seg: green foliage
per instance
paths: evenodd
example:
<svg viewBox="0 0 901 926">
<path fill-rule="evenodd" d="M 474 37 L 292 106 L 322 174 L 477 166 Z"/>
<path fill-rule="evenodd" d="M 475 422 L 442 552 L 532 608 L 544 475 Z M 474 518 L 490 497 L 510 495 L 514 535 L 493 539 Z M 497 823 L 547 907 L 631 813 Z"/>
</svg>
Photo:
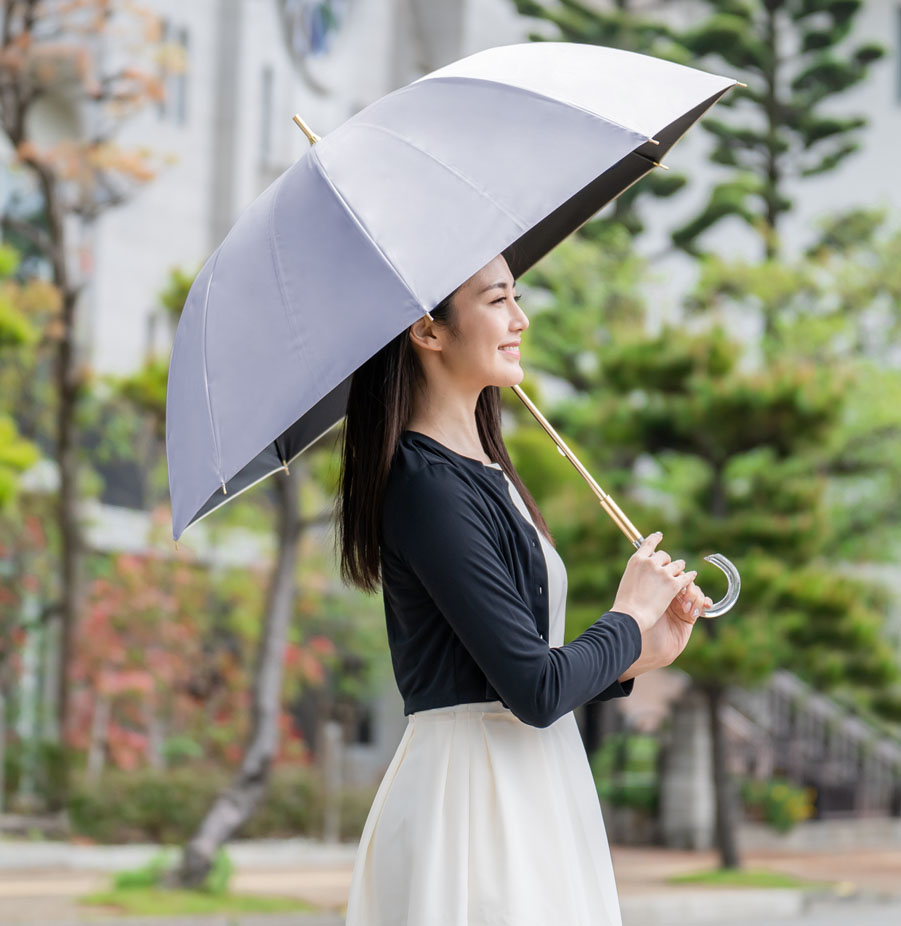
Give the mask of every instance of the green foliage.
<svg viewBox="0 0 901 926">
<path fill-rule="evenodd" d="M 154 855 L 146 864 L 135 869 L 127 870 L 116 873 L 113 880 L 115 890 L 139 889 L 157 886 L 161 883 L 168 870 L 173 866 L 174 856 L 171 851 L 161 850 Z"/>
<path fill-rule="evenodd" d="M 5 279 L 12 276 L 20 266 L 21 260 L 19 253 L 17 249 L 6 244 L 0 243 L 0 279 Z"/>
<path fill-rule="evenodd" d="M 168 373 L 168 360 L 155 358 L 146 361 L 135 374 L 110 381 L 137 410 L 149 414 L 157 423 L 162 422 L 161 437 L 165 437 L 164 430 Z"/>
<path fill-rule="evenodd" d="M 796 824 L 812 817 L 814 810 L 815 789 L 810 787 L 798 787 L 788 781 L 779 779 L 767 780 L 746 779 L 741 786 L 741 795 L 746 812 L 754 819 L 766 822 L 779 832 L 789 832 Z"/>
<path fill-rule="evenodd" d="M 828 882 L 814 881 L 799 878 L 793 875 L 761 869 L 752 869 L 721 868 L 717 869 L 685 873 L 668 877 L 665 881 L 672 884 L 702 884 L 721 887 L 731 886 L 736 887 L 770 888 L 821 889 L 829 886 Z"/>
<path fill-rule="evenodd" d="M 17 271 L 20 259 L 19 253 L 8 245 L 0 244 L 0 352 L 3 356 L 3 367 L 10 355 L 25 348 L 32 348 L 39 339 L 39 331 L 29 318 L 30 298 L 20 285 L 6 281 Z M 0 380 L 0 511 L 9 513 L 18 495 L 19 476 L 40 458 L 39 449 L 34 443 L 21 437 L 15 420 L 9 413 L 14 408 Z"/>
<path fill-rule="evenodd" d="M 165 285 L 159 296 L 160 304 L 168 311 L 176 322 L 183 310 L 190 289 L 199 270 L 190 270 L 183 268 L 173 268 Z"/>
<path fill-rule="evenodd" d="M 616 733 L 605 737 L 602 745 L 592 754 L 590 763 L 599 798 L 615 806 L 630 807 L 655 815 L 659 798 L 657 775 L 659 743 L 655 736 L 646 734 Z"/>
<path fill-rule="evenodd" d="M 218 794 L 229 782 L 228 772 L 221 766 L 194 764 L 168 770 L 143 769 L 127 772 L 112 769 L 104 772 L 96 784 L 80 781 L 74 788 L 68 807 L 73 832 L 102 843 L 154 842 L 166 845 L 181 845 L 193 835 Z M 319 769 L 309 766 L 283 764 L 273 768 L 263 801 L 235 837 L 252 839 L 305 836 L 321 838 L 324 820 L 325 790 Z M 358 839 L 374 796 L 375 787 L 346 787 L 339 792 L 341 839 Z M 228 882 L 229 862 L 225 859 L 214 865 L 211 876 L 217 889 Z"/>
<path fill-rule="evenodd" d="M 203 885 L 205 891 L 215 896 L 223 896 L 227 894 L 234 866 L 225 848 L 220 846 L 213 859 L 212 865 Z"/>
<path fill-rule="evenodd" d="M 0 290 L 0 350 L 11 347 L 32 346 L 39 340 L 39 333 L 24 313 L 19 310 L 10 294 Z"/>
<path fill-rule="evenodd" d="M 617 281 L 601 282 L 611 256 L 600 251 L 592 264 L 590 244 L 570 239 L 524 280 L 543 306 L 529 327 L 527 357 L 535 367 L 565 383 L 569 394 L 544 412 L 607 492 L 611 493 L 641 532 L 664 530 L 663 548 L 700 569 L 699 584 L 717 600 L 722 576 L 699 557 L 718 550 L 733 559 L 743 576 L 741 602 L 725 617 L 700 623 L 677 664 L 701 685 L 760 685 L 776 667 L 790 668 L 823 688 L 852 688 L 870 705 L 899 679 L 883 634 L 888 602 L 872 585 L 834 567 L 832 558 L 839 547 L 852 554 L 841 532 L 854 517 L 864 485 L 872 493 L 871 514 L 880 502 L 871 481 L 879 465 L 900 485 L 898 466 L 887 457 L 892 441 L 881 433 L 901 422 L 901 412 L 888 396 L 897 393 L 897 372 L 883 373 L 894 386 L 883 402 L 856 392 L 864 383 L 877 390 L 863 370 L 833 352 L 828 365 L 806 334 L 809 319 L 822 317 L 842 267 L 823 274 L 823 261 L 769 262 L 760 267 L 710 259 L 691 298 L 692 309 L 707 325 L 664 326 L 657 334 L 644 333 L 645 313 L 634 282 L 642 276 L 639 262 Z M 612 600 L 630 547 L 605 514 L 587 502 L 587 489 L 575 473 L 565 475 L 549 463 L 557 452 L 543 433 L 529 423 L 510 441 L 552 530 L 568 570 L 567 636 L 571 638 L 593 622 Z M 764 340 L 766 363 L 727 333 L 726 322 L 736 313 L 772 313 L 783 341 Z M 847 467 L 856 466 L 853 498 L 848 496 Z M 608 321 L 605 310 L 608 300 L 615 302 Z M 875 439 L 871 456 L 862 449 Z M 631 321 L 620 310 L 630 305 Z M 890 508 L 879 516 L 891 522 Z"/>
<path fill-rule="evenodd" d="M 21 438 L 13 421 L 7 416 L 0 414 L 0 510 L 6 509 L 17 495 L 18 487 L 18 476 L 41 458 L 38 448 L 31 442 Z"/>
<path fill-rule="evenodd" d="M 207 768 L 199 775 L 196 766 L 164 772 L 146 770 L 130 772 L 109 771 L 103 774 L 101 781 L 95 786 L 80 782 L 74 787 L 68 808 L 73 830 L 80 835 L 104 843 L 148 841 L 164 844 L 179 844 L 190 836 L 208 811 L 211 801 L 228 780 L 224 770 Z"/>
<path fill-rule="evenodd" d="M 230 924 L 236 921 L 230 917 L 237 914 L 269 914 L 293 912 L 311 912 L 315 909 L 311 904 L 297 899 L 249 894 L 228 894 L 220 895 L 198 890 L 178 890 L 158 887 L 144 888 L 136 887 L 127 889 L 96 892 L 79 898 L 79 903 L 86 906 L 98 906 L 114 909 L 117 913 L 140 917 L 158 918 L 164 916 L 176 917 L 226 915 Z"/>
</svg>

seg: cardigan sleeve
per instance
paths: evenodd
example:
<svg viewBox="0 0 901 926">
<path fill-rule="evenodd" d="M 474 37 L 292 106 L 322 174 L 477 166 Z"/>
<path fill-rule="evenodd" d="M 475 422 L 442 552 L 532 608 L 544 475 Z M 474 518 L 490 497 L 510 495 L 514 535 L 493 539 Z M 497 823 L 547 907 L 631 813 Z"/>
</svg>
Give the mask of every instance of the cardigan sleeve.
<svg viewBox="0 0 901 926">
<path fill-rule="evenodd" d="M 610 685 L 594 697 L 590 698 L 587 703 L 595 703 L 631 695 L 634 685 L 635 678 L 633 677 L 621 683 L 617 680 Z"/>
<path fill-rule="evenodd" d="M 614 696 L 618 676 L 639 657 L 642 643 L 640 629 L 631 614 L 607 611 L 578 637 L 561 647 L 551 647 L 539 634 L 533 616 L 499 550 L 499 542 L 482 498 L 446 464 L 432 464 L 407 476 L 395 506 L 385 512 L 384 540 L 405 561 L 507 707 L 520 719 L 533 726 L 544 727 L 592 698 Z"/>
</svg>

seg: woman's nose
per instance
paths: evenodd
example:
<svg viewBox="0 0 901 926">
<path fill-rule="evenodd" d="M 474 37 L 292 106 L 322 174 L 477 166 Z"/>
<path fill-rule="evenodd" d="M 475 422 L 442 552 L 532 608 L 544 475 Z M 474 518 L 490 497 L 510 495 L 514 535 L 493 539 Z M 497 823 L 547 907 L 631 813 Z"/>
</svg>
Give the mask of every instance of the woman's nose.
<svg viewBox="0 0 901 926">
<path fill-rule="evenodd" d="M 528 328 L 530 323 L 528 317 L 518 303 L 515 303 L 517 311 L 514 319 L 514 323 L 518 329 L 524 330 Z"/>
</svg>

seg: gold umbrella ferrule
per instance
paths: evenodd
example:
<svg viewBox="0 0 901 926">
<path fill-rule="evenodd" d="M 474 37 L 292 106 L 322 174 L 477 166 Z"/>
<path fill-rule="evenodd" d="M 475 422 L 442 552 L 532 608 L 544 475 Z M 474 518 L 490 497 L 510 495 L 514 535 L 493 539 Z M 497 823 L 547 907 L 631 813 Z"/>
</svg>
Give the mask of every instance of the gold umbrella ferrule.
<svg viewBox="0 0 901 926">
<path fill-rule="evenodd" d="M 317 135 L 304 121 L 298 114 L 294 114 L 293 120 L 304 133 L 311 145 L 320 140 L 321 136 Z"/>
</svg>

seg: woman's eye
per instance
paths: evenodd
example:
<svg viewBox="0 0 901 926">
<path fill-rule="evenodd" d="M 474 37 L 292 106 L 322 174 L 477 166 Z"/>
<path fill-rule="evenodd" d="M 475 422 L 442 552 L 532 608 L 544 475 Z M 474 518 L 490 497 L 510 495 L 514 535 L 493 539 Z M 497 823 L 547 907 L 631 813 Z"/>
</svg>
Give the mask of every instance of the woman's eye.
<svg viewBox="0 0 901 926">
<path fill-rule="evenodd" d="M 492 301 L 492 304 L 496 304 L 501 303 L 506 301 L 506 295 Z M 518 304 L 521 300 L 521 295 L 515 293 L 513 297 Z"/>
</svg>

